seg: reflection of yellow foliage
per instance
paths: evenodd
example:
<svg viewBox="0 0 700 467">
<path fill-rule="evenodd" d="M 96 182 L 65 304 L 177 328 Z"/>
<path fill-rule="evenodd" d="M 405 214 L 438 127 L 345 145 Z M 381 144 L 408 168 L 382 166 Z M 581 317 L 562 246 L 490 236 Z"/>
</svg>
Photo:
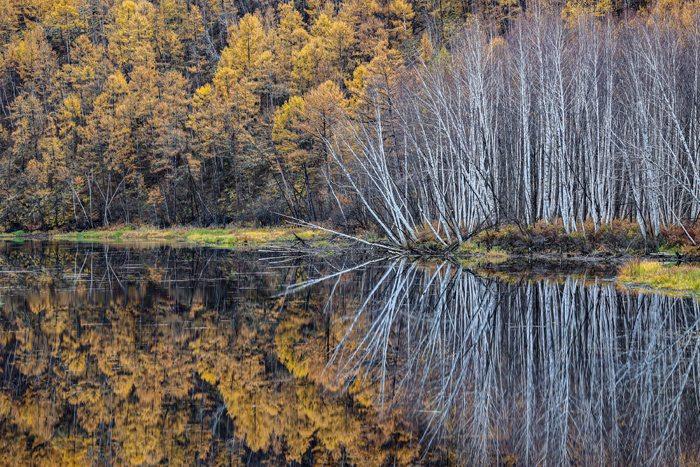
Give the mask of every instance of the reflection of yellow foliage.
<svg viewBox="0 0 700 467">
<path fill-rule="evenodd" d="M 160 286 L 168 273 L 151 264 L 140 285 L 103 302 L 90 295 L 89 287 L 81 285 L 67 294 L 57 277 L 47 281 L 37 278 L 25 302 L 0 305 L 4 317 L 15 316 L 18 305 L 34 310 L 22 319 L 2 320 L 3 347 L 12 349 L 16 355 L 10 371 L 27 383 L 16 396 L 0 390 L 0 464 L 15 462 L 32 464 L 36 458 L 53 465 L 84 465 L 95 460 L 95 445 L 109 438 L 115 464 L 186 464 L 197 458 L 206 463 L 228 464 L 253 452 L 266 453 L 274 463 L 302 462 L 311 457 L 317 463 L 351 462 L 375 465 L 392 461 L 407 463 L 416 460 L 415 439 L 399 422 L 379 418 L 370 404 L 371 394 L 359 396 L 355 388 L 350 391 L 361 403 L 348 397 L 340 382 L 324 371 L 328 356 L 328 345 L 334 345 L 345 332 L 342 321 L 319 319 L 323 301 L 279 300 L 256 308 L 248 302 L 237 311 L 235 325 L 220 322 L 222 316 L 199 291 L 193 293 Z M 213 425 L 225 425 L 230 418 L 237 449 L 225 449 Z M 71 429 L 65 430 L 65 416 L 70 416 Z M 186 310 L 174 304 L 189 304 Z M 397 448 L 386 450 L 388 444 Z"/>
<path fill-rule="evenodd" d="M 6 394 L 0 392 L 0 419 L 7 417 L 10 413 L 11 409 L 11 404 L 10 397 Z"/>
<path fill-rule="evenodd" d="M 363 377 L 357 377 L 352 383 L 349 388 L 350 392 L 358 403 L 366 407 L 371 407 L 376 399 L 376 395 L 370 386 L 368 381 Z"/>
<path fill-rule="evenodd" d="M 299 354 L 298 349 L 295 345 L 301 338 L 301 327 L 310 323 L 310 317 L 290 313 L 284 321 L 278 326 L 275 338 L 275 342 L 277 354 L 281 361 L 294 376 L 302 378 L 308 376 L 309 371 L 308 362 L 303 355 Z"/>
<path fill-rule="evenodd" d="M 59 416 L 55 407 L 47 396 L 39 393 L 29 393 L 24 396 L 23 401 L 14 407 L 9 418 L 16 424 L 24 429 L 36 438 L 40 442 L 45 442 L 52 438 L 54 425 L 58 422 Z"/>
<path fill-rule="evenodd" d="M 60 466 L 83 466 L 91 464 L 90 450 L 92 446 L 91 440 L 73 435 L 58 439 L 52 446 L 54 452 L 52 456 Z"/>
</svg>

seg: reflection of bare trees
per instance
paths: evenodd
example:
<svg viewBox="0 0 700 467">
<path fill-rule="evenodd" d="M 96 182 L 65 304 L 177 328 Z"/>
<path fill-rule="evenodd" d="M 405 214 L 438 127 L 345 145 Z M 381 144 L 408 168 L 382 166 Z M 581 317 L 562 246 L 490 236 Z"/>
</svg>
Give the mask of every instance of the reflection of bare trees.
<svg viewBox="0 0 700 467">
<path fill-rule="evenodd" d="M 424 443 L 444 442 L 456 446 L 463 457 L 483 464 L 496 459 L 536 463 L 654 463 L 696 459 L 700 448 L 698 394 L 700 363 L 700 304 L 694 300 L 655 295 L 635 295 L 619 292 L 610 284 L 573 278 L 557 282 L 506 284 L 481 278 L 455 265 L 443 264 L 427 270 L 405 260 L 396 260 L 366 288 L 357 308 L 347 319 L 346 333 L 332 353 L 329 366 L 349 383 L 359 378 L 375 384 L 377 402 L 386 408 L 400 406 L 425 423 Z"/>
</svg>

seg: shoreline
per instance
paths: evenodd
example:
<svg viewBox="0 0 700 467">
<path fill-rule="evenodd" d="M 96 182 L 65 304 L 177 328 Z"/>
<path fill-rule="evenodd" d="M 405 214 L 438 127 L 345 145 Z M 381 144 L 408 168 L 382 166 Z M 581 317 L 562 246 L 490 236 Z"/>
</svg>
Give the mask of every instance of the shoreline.
<svg viewBox="0 0 700 467">
<path fill-rule="evenodd" d="M 598 264 L 620 264 L 634 259 L 681 263 L 700 263 L 700 249 L 688 251 L 685 246 L 669 247 L 662 242 L 655 248 L 631 248 L 595 240 L 584 246 L 571 243 L 576 234 L 567 237 L 551 233 L 543 240 L 502 235 L 511 227 L 506 226 L 499 229 L 484 231 L 468 242 L 448 251 L 442 251 L 432 241 L 418 242 L 405 252 L 406 256 L 430 259 L 445 258 L 473 258 L 485 260 L 490 263 L 499 263 L 506 259 L 513 259 L 526 262 L 550 263 L 567 262 Z M 282 225 L 270 227 L 201 227 L 181 226 L 166 228 L 147 226 L 119 226 L 79 231 L 19 231 L 0 233 L 0 240 L 24 240 L 98 242 L 127 242 L 170 243 L 183 245 L 217 247 L 234 249 L 301 244 L 323 248 L 335 244 L 343 246 L 362 245 L 349 238 L 344 238 L 331 232 L 308 227 Z M 381 244 L 381 239 L 360 235 L 357 237 Z"/>
<path fill-rule="evenodd" d="M 22 241 L 26 240 L 53 241 L 176 244 L 182 246 L 216 247 L 230 249 L 248 249 L 281 246 L 291 247 L 299 245 L 319 250 L 333 246 L 368 248 L 350 239 L 341 237 L 333 233 L 309 227 L 283 226 L 269 227 L 198 227 L 180 226 L 169 228 L 162 228 L 150 226 L 120 226 L 80 231 L 20 231 L 0 233 L 0 241 Z M 559 265 L 584 264 L 594 265 L 598 264 L 621 265 L 633 260 L 648 260 L 677 263 L 700 264 L 700 251 L 687 253 L 680 247 L 670 248 L 662 244 L 653 249 L 633 249 L 595 242 L 583 248 L 577 245 L 567 244 L 568 238 L 548 238 L 546 243 L 535 246 L 521 243 L 515 245 L 511 238 L 493 240 L 494 231 L 498 235 L 510 227 L 506 226 L 499 230 L 483 232 L 474 239 L 450 251 L 441 251 L 431 242 L 418 243 L 405 252 L 406 256 L 425 259 L 441 259 L 476 260 L 483 263 L 500 264 L 505 262 L 530 263 L 555 267 Z M 359 236 L 372 242 L 381 243 L 381 239 Z"/>
<path fill-rule="evenodd" d="M 575 251 L 544 251 L 524 253 L 520 251 L 510 251 L 490 241 L 488 246 L 478 243 L 469 243 L 448 254 L 407 254 L 418 259 L 430 260 L 441 259 L 457 262 L 465 267 L 492 273 L 524 272 L 539 274 L 551 271 L 576 273 L 581 272 L 594 272 L 611 278 L 621 287 L 643 291 L 652 291 L 664 293 L 700 295 L 700 256 L 683 256 L 659 249 L 651 252 L 595 251 L 583 254 Z M 355 244 L 328 232 L 296 226 L 208 228 L 179 227 L 164 229 L 152 227 L 120 227 L 74 232 L 17 232 L 0 234 L 0 241 L 60 241 L 93 243 L 136 244 L 157 244 L 187 247 L 203 247 L 242 251 L 262 250 L 266 248 L 277 252 L 324 254 L 345 251 Z"/>
</svg>

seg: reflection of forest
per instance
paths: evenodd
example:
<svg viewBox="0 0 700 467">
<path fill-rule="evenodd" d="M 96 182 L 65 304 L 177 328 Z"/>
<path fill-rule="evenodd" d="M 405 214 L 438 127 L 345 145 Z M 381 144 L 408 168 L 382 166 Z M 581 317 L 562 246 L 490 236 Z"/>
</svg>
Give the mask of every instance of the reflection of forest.
<svg viewBox="0 0 700 467">
<path fill-rule="evenodd" d="M 417 439 L 396 414 L 381 418 L 352 391 L 336 391 L 322 370 L 334 337 L 328 321 L 320 318 L 325 301 L 322 292 L 270 300 L 282 283 L 305 279 L 306 267 L 267 270 L 254 258 L 241 258 L 213 250 L 174 249 L 130 250 L 103 247 L 28 243 L 21 245 L 0 245 L 0 286 L 2 290 L 0 328 L 2 390 L 0 394 L 0 464 L 41 462 L 54 465 L 76 463 L 182 464 L 203 463 L 296 462 L 403 463 L 418 459 Z"/>
<path fill-rule="evenodd" d="M 402 259 L 343 272 L 337 260 L 261 262 L 258 257 L 205 249 L 130 249 L 84 245 L 28 243 L 22 245 L 0 244 L 0 376 L 0 462 L 182 464 L 300 463 L 401 464 L 422 462 L 556 464 L 698 464 L 700 457 L 700 302 L 688 299 L 622 293 L 604 282 L 573 277 L 552 281 L 498 281 L 481 277 L 449 264 L 422 266 Z M 285 284 L 299 284 L 281 294 Z"/>
</svg>

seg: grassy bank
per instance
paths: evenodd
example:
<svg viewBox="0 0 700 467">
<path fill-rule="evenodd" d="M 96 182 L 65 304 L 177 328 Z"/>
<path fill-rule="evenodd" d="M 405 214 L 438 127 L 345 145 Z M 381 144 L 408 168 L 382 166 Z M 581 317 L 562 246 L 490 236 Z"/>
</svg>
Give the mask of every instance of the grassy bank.
<svg viewBox="0 0 700 467">
<path fill-rule="evenodd" d="M 61 233 L 49 233 L 45 235 L 50 239 L 91 242 L 156 242 L 243 249 L 248 248 L 257 248 L 297 242 L 312 242 L 318 245 L 330 237 L 326 233 L 309 229 L 290 227 L 260 228 L 245 227 L 223 228 L 191 228 L 187 227 L 163 229 L 152 227 L 115 227 L 117 228 Z"/>
<path fill-rule="evenodd" d="M 539 222 L 529 226 L 504 225 L 482 231 L 470 238 L 468 242 L 458 247 L 454 245 L 449 248 L 435 242 L 429 229 L 418 233 L 418 240 L 407 247 L 407 253 L 427 257 L 479 258 L 487 262 L 501 262 L 508 257 L 532 257 L 543 256 L 555 258 L 584 258 L 591 261 L 606 261 L 619 262 L 625 258 L 659 256 L 680 258 L 687 261 L 700 259 L 700 224 L 673 227 L 663 230 L 657 238 L 643 237 L 636 223 L 620 220 L 596 228 L 590 223 L 583 224 L 576 232 L 566 232 L 561 222 Z M 0 235 L 3 239 L 19 239 L 29 237 L 49 238 L 79 241 L 110 241 L 173 242 L 197 245 L 211 245 L 234 248 L 253 247 L 293 242 L 300 240 L 314 242 L 316 247 L 323 247 L 323 242 L 332 236 L 328 233 L 310 228 L 283 226 L 263 228 L 242 227 L 222 228 L 203 228 L 183 227 L 164 229 L 145 226 L 137 227 L 124 226 L 104 229 L 64 233 L 29 233 L 20 231 Z M 371 232 L 365 231 L 357 235 L 367 240 L 381 243 L 382 239 Z"/>
<path fill-rule="evenodd" d="M 644 236 L 635 222 L 623 220 L 616 220 L 609 224 L 595 226 L 590 222 L 583 223 L 576 231 L 567 232 L 561 221 L 546 222 L 541 221 L 531 225 L 506 224 L 481 231 L 469 238 L 467 242 L 457 247 L 453 245 L 447 247 L 435 241 L 433 232 L 439 226 L 425 227 L 417 231 L 417 240 L 408 246 L 408 251 L 424 256 L 439 256 L 454 255 L 459 257 L 499 255 L 522 256 L 575 257 L 601 261 L 631 257 L 647 257 L 651 255 L 680 258 L 684 260 L 700 260 L 700 222 L 692 225 L 674 226 L 664 229 L 656 237 Z"/>
<path fill-rule="evenodd" d="M 618 276 L 618 281 L 625 285 L 646 287 L 674 292 L 691 293 L 700 294 L 700 266 L 694 265 L 683 265 L 662 263 L 657 261 L 651 261 L 635 260 L 626 264 L 620 268 Z"/>
<path fill-rule="evenodd" d="M 28 235 L 25 231 L 21 230 L 17 230 L 19 231 L 15 231 L 7 233 L 0 232 L 0 240 L 20 240 L 24 238 Z"/>
</svg>

